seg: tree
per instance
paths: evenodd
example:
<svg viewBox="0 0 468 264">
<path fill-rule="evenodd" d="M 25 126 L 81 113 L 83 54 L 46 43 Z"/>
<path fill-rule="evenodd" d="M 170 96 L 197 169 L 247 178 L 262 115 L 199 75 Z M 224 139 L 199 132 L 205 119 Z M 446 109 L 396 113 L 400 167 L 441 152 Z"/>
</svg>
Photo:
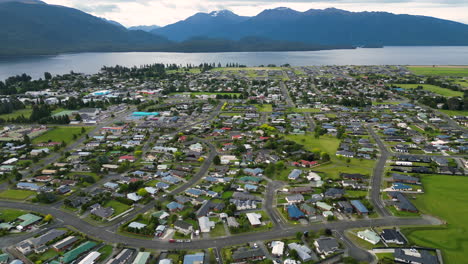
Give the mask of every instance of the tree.
<svg viewBox="0 0 468 264">
<path fill-rule="evenodd" d="M 142 188 L 138 190 L 137 193 L 139 196 L 146 197 L 148 195 L 148 191 L 144 188 Z"/>
<path fill-rule="evenodd" d="M 326 162 L 330 161 L 330 155 L 328 153 L 324 152 L 323 152 L 320 154 L 321 158 L 322 161 Z"/>
<path fill-rule="evenodd" d="M 45 222 L 49 222 L 53 220 L 53 216 L 51 214 L 47 214 L 44 218 L 43 221 Z"/>
<path fill-rule="evenodd" d="M 219 156 L 217 155 L 216 155 L 213 160 L 213 163 L 216 165 L 220 165 L 221 164 L 221 160 Z"/>
<path fill-rule="evenodd" d="M 23 138 L 23 143 L 28 146 L 31 144 L 31 141 L 28 135 L 26 133 Z"/>
<path fill-rule="evenodd" d="M 47 72 L 45 72 L 44 75 L 45 80 L 49 80 L 53 78 L 52 77 L 51 73 Z"/>
<path fill-rule="evenodd" d="M 303 236 L 302 232 L 296 232 L 296 238 L 297 240 L 301 240 L 302 238 L 302 234 Z"/>
</svg>

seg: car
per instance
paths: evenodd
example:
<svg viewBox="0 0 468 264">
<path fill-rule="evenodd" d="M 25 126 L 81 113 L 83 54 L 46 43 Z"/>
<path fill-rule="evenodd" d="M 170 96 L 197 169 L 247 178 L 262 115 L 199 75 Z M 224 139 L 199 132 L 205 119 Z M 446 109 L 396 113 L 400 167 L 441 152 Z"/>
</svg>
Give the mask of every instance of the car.
<svg viewBox="0 0 468 264">
<path fill-rule="evenodd" d="M 170 238 L 169 243 L 175 243 L 177 241 L 175 239 L 171 239 Z"/>
</svg>

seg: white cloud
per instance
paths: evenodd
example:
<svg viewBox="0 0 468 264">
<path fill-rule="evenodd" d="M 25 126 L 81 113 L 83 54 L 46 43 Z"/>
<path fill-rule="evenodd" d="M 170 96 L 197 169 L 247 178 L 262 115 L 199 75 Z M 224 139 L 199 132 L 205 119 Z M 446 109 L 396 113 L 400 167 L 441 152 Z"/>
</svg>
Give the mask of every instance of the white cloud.
<svg viewBox="0 0 468 264">
<path fill-rule="evenodd" d="M 89 13 L 119 22 L 126 26 L 143 25 L 158 25 L 162 26 L 173 23 L 186 18 L 197 12 L 207 12 L 222 9 L 228 9 L 240 15 L 253 16 L 265 9 L 286 6 L 302 12 L 312 8 L 317 9 L 333 7 L 353 11 L 383 11 L 401 14 L 409 14 L 431 16 L 468 23 L 468 7 L 465 0 L 387 0 L 380 1 L 374 0 L 287 0 L 283 1 L 271 0 L 189 0 L 44 0 L 50 4 L 57 4 L 76 8 Z"/>
</svg>

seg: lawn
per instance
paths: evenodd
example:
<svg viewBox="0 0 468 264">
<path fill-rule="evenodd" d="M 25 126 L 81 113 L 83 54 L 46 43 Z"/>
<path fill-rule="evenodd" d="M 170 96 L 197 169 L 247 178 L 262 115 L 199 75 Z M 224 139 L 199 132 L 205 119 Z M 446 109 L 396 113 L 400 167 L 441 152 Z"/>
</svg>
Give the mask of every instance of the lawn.
<svg viewBox="0 0 468 264">
<path fill-rule="evenodd" d="M 424 90 L 425 90 L 447 97 L 457 97 L 455 96 L 463 97 L 463 93 L 459 91 L 455 91 L 437 86 L 433 85 L 425 84 L 394 84 L 397 86 L 401 88 L 408 89 L 413 89 L 419 87 L 417 86 L 422 86 Z"/>
<path fill-rule="evenodd" d="M 305 135 L 285 135 L 285 139 L 297 142 L 298 143 L 304 145 L 306 150 L 311 151 L 316 148 L 326 152 L 331 156 L 335 156 L 335 154 L 339 146 L 340 141 L 337 138 L 328 136 L 321 136 L 318 140 L 311 134 L 307 134 Z"/>
<path fill-rule="evenodd" d="M 130 206 L 119 202 L 114 200 L 111 200 L 106 203 L 105 203 L 104 207 L 112 207 L 114 210 L 114 215 L 118 215 L 130 209 Z"/>
<path fill-rule="evenodd" d="M 101 261 L 106 259 L 112 254 L 113 248 L 113 247 L 109 245 L 106 245 L 104 246 L 97 251 L 100 253 L 101 253 L 101 255 L 99 259 L 101 260 Z"/>
<path fill-rule="evenodd" d="M 27 190 L 6 190 L 0 193 L 0 199 L 21 200 L 24 200 L 31 196 L 36 194 L 36 192 Z"/>
<path fill-rule="evenodd" d="M 316 113 L 321 112 L 321 109 L 317 108 L 290 108 L 289 110 L 290 112 L 301 113 Z"/>
<path fill-rule="evenodd" d="M 58 252 L 52 249 L 50 249 L 46 251 L 45 252 L 40 254 L 39 260 L 44 261 L 48 261 L 46 260 L 52 259 L 58 256 L 59 254 Z"/>
<path fill-rule="evenodd" d="M 217 223 L 213 229 L 212 229 L 210 233 L 210 237 L 219 237 L 224 236 L 226 235 L 223 223 L 221 222 L 219 223 Z"/>
<path fill-rule="evenodd" d="M 450 116 L 468 116 L 468 110 L 459 111 L 453 110 L 437 110 L 444 113 Z"/>
<path fill-rule="evenodd" d="M 338 179 L 341 172 L 352 173 L 358 173 L 367 175 L 371 175 L 375 164 L 375 160 L 368 160 L 350 159 L 350 163 L 347 163 L 346 158 L 340 158 L 335 155 L 340 143 L 339 139 L 329 136 L 321 136 L 318 140 L 310 134 L 304 135 L 286 135 L 285 138 L 296 142 L 305 146 L 305 149 L 311 151 L 316 148 L 326 152 L 330 155 L 331 161 L 330 163 L 315 168 L 314 170 L 325 173 L 327 178 Z"/>
<path fill-rule="evenodd" d="M 26 118 L 29 118 L 32 112 L 32 109 L 28 108 L 24 109 L 18 110 L 8 114 L 4 114 L 0 115 L 0 118 L 6 120 L 10 119 L 11 118 L 16 118 L 22 115 Z"/>
<path fill-rule="evenodd" d="M 8 209 L 4 208 L 6 209 L 0 209 L 0 219 L 6 222 L 11 222 L 18 218 L 20 216 L 25 214 L 27 213 L 21 210 L 12 209 Z"/>
<path fill-rule="evenodd" d="M 73 141 L 74 140 L 73 135 L 77 135 L 78 138 L 81 134 L 82 127 L 68 127 L 62 126 L 64 127 L 55 127 L 43 134 L 37 137 L 32 140 L 32 143 L 35 144 L 43 142 L 50 142 L 48 141 L 60 142 L 64 141 L 67 144 Z M 87 133 L 93 129 L 93 127 L 85 127 L 86 133 Z"/>
<path fill-rule="evenodd" d="M 447 222 L 446 226 L 438 227 L 417 227 L 404 229 L 404 233 L 411 242 L 420 246 L 438 248 L 442 250 L 445 263 L 464 263 L 468 256 L 468 206 L 465 205 L 468 200 L 468 178 L 461 176 L 450 176 L 428 175 L 421 178 L 425 190 L 425 194 L 418 196 L 414 203 L 422 213 L 439 217 Z"/>
<path fill-rule="evenodd" d="M 272 105 L 270 104 L 266 104 L 258 105 L 258 104 L 254 106 L 258 109 L 259 112 L 272 112 L 273 110 Z"/>
<path fill-rule="evenodd" d="M 425 66 L 427 67 L 417 66 L 411 66 L 407 68 L 412 72 L 417 75 L 443 76 L 464 77 L 468 77 L 468 67 L 455 67 L 445 66 L 431 67 Z"/>
</svg>

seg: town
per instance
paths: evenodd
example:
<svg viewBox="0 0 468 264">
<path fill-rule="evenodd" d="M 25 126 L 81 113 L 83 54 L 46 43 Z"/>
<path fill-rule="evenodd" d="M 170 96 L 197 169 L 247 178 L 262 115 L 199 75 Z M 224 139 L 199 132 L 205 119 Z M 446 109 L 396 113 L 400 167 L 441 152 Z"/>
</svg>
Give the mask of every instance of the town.
<svg viewBox="0 0 468 264">
<path fill-rule="evenodd" d="M 0 264 L 116 264 L 285 263 L 422 263 L 426 264 L 463 263 L 466 252 L 459 244 L 467 235 L 466 195 L 468 167 L 468 74 L 452 74 L 450 68 L 426 66 L 314 66 L 302 67 L 267 65 L 248 67 L 234 63 L 228 64 L 209 63 L 200 65 L 168 65 L 158 64 L 129 68 L 119 66 L 102 68 L 101 72 L 91 75 L 75 73 L 53 76 L 47 72 L 41 80 L 33 80 L 25 74 L 11 77 L 0 84 Z"/>
</svg>

